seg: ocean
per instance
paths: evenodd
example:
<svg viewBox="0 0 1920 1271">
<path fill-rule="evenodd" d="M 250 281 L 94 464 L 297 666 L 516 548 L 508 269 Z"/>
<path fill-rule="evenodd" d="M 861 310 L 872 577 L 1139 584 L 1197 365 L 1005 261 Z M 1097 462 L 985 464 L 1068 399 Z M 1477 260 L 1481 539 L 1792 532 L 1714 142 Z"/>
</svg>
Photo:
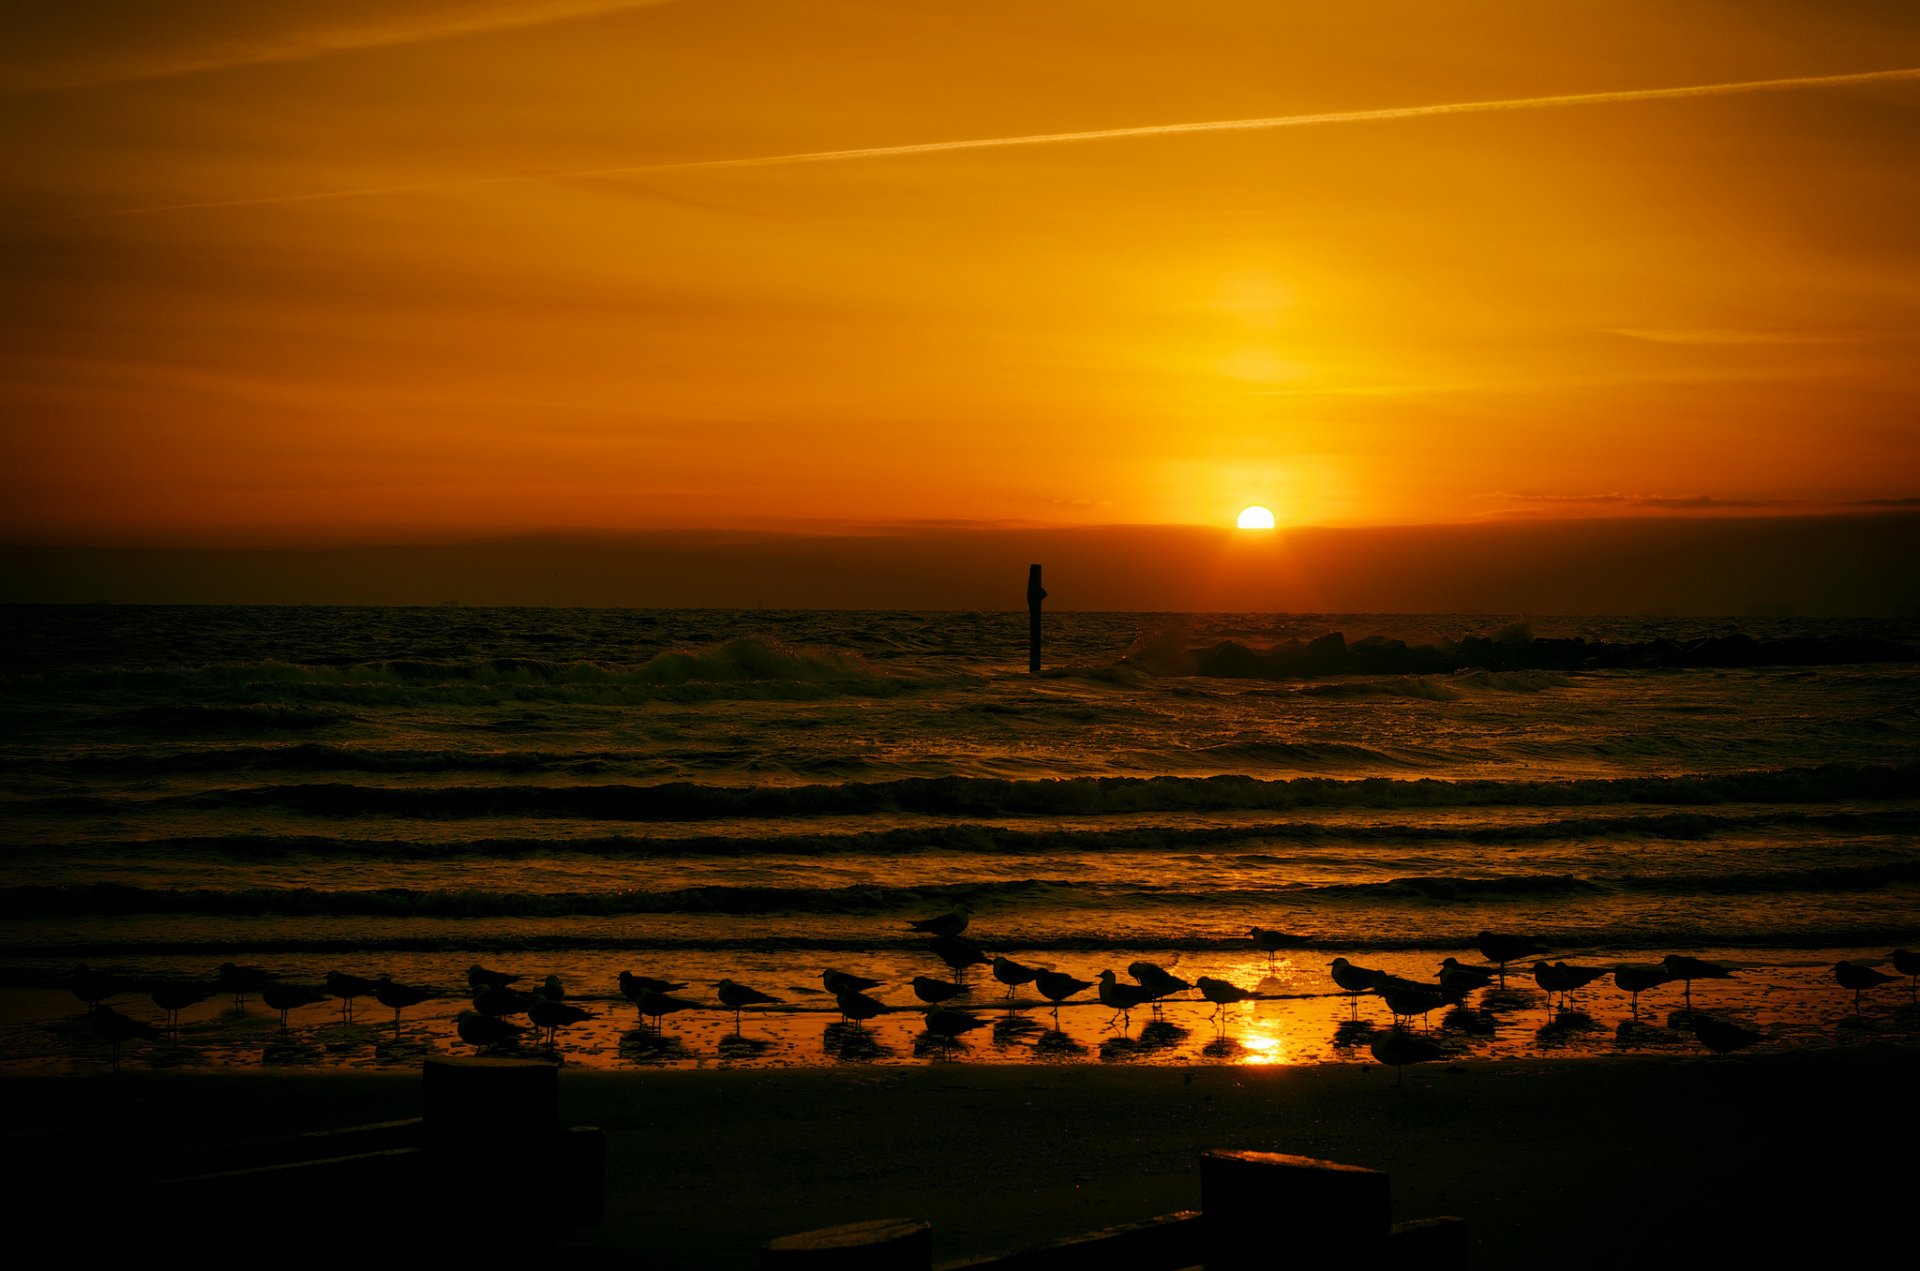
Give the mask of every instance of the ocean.
<svg viewBox="0 0 1920 1271">
<path fill-rule="evenodd" d="M 0 1035 L 0 1064 L 95 1063 L 75 1000 L 57 992 L 80 962 L 128 981 L 207 980 L 227 960 L 312 984 L 331 968 L 441 988 L 414 1024 L 291 1040 L 259 1006 L 237 1018 L 217 999 L 188 1014 L 201 1042 L 177 1063 L 396 1062 L 451 1040 L 471 963 L 560 977 L 605 1020 L 569 1057 L 585 1062 L 802 1063 L 925 1058 L 910 1011 L 876 1021 L 852 1055 L 818 977 L 830 965 L 882 980 L 881 999 L 912 1007 L 911 976 L 950 974 L 906 922 L 959 908 L 985 950 L 1084 977 L 1149 959 L 1179 974 L 1227 977 L 1270 998 L 1238 1007 L 1249 1027 L 1201 1026 L 1205 1006 L 1165 1008 L 1160 1046 L 1139 1046 L 1097 1006 L 1068 1009 L 1071 1029 L 1032 1009 L 972 1048 L 976 1059 L 1205 1057 L 1315 1062 L 1344 1056 L 1327 1020 L 1360 1015 L 1325 976 L 1334 956 L 1423 978 L 1485 929 L 1525 933 L 1571 962 L 1610 966 L 1684 952 L 1740 968 L 1715 999 L 1791 1042 L 1845 1041 L 1850 998 L 1824 977 L 1841 956 L 1870 962 L 1920 940 L 1920 639 L 1913 622 L 1479 616 L 1048 614 L 1043 672 L 1028 674 L 1025 613 L 10 606 L 0 610 L 7 660 L 0 706 L 0 979 L 19 999 Z M 1458 1021 L 1463 1046 L 1494 1055 L 1550 1048 L 1560 1017 L 1516 998 L 1514 1012 Z M 612 986 L 619 969 L 672 977 L 704 1004 L 651 1040 Z M 724 1046 L 735 1021 L 711 1003 L 711 984 L 729 975 L 780 996 L 760 1048 Z M 1617 1047 L 1628 997 L 1600 987 L 1559 1045 L 1584 1054 Z M 1272 967 L 1247 936 L 1257 925 L 1299 937 Z M 1002 988 L 975 969 L 973 1002 L 989 1007 Z M 130 986 L 121 1009 L 153 1011 Z"/>
</svg>

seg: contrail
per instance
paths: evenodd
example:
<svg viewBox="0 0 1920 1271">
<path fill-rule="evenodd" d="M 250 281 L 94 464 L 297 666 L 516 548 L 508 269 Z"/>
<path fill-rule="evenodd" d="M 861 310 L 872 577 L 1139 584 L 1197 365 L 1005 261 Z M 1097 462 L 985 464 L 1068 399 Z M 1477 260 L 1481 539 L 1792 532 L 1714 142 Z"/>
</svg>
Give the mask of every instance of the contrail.
<svg viewBox="0 0 1920 1271">
<path fill-rule="evenodd" d="M 1920 80 L 1920 67 L 1839 74 L 1426 105 L 955 140 L 751 157 L 604 168 L 534 175 L 490 177 L 251 198 L 146 206 L 73 218 L 86 219 L 175 211 L 290 203 L 462 188 L 476 185 L 559 180 L 583 180 L 654 174 L 853 161 L 1192 134 L 1263 131 L 1460 115 L 1725 96 Z"/>
</svg>

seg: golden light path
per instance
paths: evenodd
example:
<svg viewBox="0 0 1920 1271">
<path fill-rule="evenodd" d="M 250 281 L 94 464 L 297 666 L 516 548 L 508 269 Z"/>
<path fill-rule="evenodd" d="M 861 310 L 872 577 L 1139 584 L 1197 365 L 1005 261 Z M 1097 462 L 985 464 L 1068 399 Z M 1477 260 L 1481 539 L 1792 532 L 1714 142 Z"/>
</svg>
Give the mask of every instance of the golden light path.
<svg viewBox="0 0 1920 1271">
<path fill-rule="evenodd" d="M 1273 530 L 1276 526 L 1275 514 L 1265 505 L 1253 504 L 1242 509 L 1238 515 L 1237 527 L 1244 530 Z"/>
</svg>

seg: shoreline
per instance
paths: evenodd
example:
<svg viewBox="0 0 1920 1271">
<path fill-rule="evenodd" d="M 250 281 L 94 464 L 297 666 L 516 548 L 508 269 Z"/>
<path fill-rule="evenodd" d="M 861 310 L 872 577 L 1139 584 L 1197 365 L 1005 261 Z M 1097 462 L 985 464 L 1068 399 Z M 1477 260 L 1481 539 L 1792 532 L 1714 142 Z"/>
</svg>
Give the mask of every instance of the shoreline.
<svg viewBox="0 0 1920 1271">
<path fill-rule="evenodd" d="M 1476 1267 L 1720 1263 L 1810 1240 L 1823 1261 L 1870 1252 L 1903 1235 L 1919 1047 L 1870 1045 L 1851 1049 L 1715 1059 L 1658 1056 L 1454 1063 L 1407 1069 L 1403 1085 L 1377 1065 L 1250 1068 L 942 1064 L 922 1067 L 755 1070 L 562 1071 L 562 1119 L 605 1128 L 610 1142 L 607 1221 L 567 1242 L 583 1250 L 642 1250 L 657 1268 L 752 1266 L 765 1239 L 837 1223 L 906 1215 L 933 1221 L 938 1260 L 986 1254 L 1198 1206 L 1198 1152 L 1216 1146 L 1295 1152 L 1390 1171 L 1396 1220 L 1454 1214 L 1470 1220 Z M 102 1175 L 89 1147 L 111 1137 L 117 1160 L 418 1114 L 418 1072 L 251 1071 L 0 1077 L 15 1151 L 36 1150 L 50 1173 L 68 1167 L 82 1184 Z"/>
</svg>

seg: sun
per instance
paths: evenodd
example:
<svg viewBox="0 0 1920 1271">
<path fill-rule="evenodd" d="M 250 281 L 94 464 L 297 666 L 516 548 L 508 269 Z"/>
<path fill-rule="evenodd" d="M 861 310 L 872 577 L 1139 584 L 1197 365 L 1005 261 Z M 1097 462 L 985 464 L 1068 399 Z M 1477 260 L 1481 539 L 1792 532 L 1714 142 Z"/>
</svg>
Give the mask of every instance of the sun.
<svg viewBox="0 0 1920 1271">
<path fill-rule="evenodd" d="M 1271 530 L 1275 528 L 1276 522 L 1273 511 L 1264 505 L 1254 504 L 1242 509 L 1238 515 L 1237 527 L 1244 530 Z"/>
</svg>

